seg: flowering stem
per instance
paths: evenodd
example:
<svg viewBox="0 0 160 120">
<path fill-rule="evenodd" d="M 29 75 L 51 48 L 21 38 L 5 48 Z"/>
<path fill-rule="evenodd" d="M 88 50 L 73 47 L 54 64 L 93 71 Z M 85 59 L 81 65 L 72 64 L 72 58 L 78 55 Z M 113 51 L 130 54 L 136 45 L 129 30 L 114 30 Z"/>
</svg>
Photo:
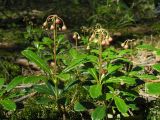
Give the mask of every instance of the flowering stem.
<svg viewBox="0 0 160 120">
<path fill-rule="evenodd" d="M 54 71 L 55 75 L 57 70 L 56 59 L 56 35 L 57 27 L 55 22 L 56 18 L 54 18 L 54 27 L 55 25 L 54 34 L 54 46 L 53 51 L 54 57 L 53 58 L 55 66 L 54 69 Z"/>
<path fill-rule="evenodd" d="M 102 40 L 102 35 L 100 33 L 99 40 L 99 82 L 101 83 L 102 69 L 102 44 L 101 46 Z"/>
</svg>

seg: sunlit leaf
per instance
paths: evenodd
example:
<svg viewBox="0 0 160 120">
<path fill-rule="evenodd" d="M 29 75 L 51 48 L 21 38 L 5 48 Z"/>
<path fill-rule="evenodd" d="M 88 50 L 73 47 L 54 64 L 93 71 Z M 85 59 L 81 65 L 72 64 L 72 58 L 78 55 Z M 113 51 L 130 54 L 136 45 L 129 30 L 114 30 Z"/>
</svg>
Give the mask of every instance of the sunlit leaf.
<svg viewBox="0 0 160 120">
<path fill-rule="evenodd" d="M 106 115 L 106 106 L 99 106 L 92 112 L 91 116 L 92 120 L 100 120 L 104 119 L 104 118 Z"/>
<path fill-rule="evenodd" d="M 136 47 L 138 48 L 148 50 L 152 50 L 150 51 L 155 50 L 157 49 L 153 46 L 148 44 L 143 44 Z"/>
<path fill-rule="evenodd" d="M 90 62 L 96 63 L 97 65 L 98 57 L 93 55 L 88 55 L 86 59 Z"/>
<path fill-rule="evenodd" d="M 55 76 L 61 80 L 65 81 L 70 80 L 71 76 L 70 74 L 62 73 L 58 75 Z"/>
<path fill-rule="evenodd" d="M 152 66 L 153 68 L 154 69 L 158 71 L 159 73 L 160 71 L 160 63 L 158 63 Z"/>
<path fill-rule="evenodd" d="M 13 101 L 9 100 L 1 100 L 0 103 L 4 108 L 4 109 L 9 110 L 16 110 L 16 105 Z"/>
<path fill-rule="evenodd" d="M 114 96 L 114 94 L 112 93 L 106 93 L 106 100 L 112 99 Z"/>
<path fill-rule="evenodd" d="M 143 74 L 141 75 L 137 75 L 137 77 L 143 80 L 145 79 L 150 80 L 156 80 L 157 78 L 157 77 L 153 75 Z"/>
<path fill-rule="evenodd" d="M 126 113 L 128 111 L 128 107 L 124 100 L 119 97 L 115 96 L 114 98 L 115 104 L 118 109 L 121 113 Z"/>
<path fill-rule="evenodd" d="M 91 97 L 94 98 L 96 98 L 100 96 L 101 94 L 102 96 L 102 85 L 100 84 L 96 84 L 98 85 L 94 85 L 90 86 L 89 92 Z"/>
<path fill-rule="evenodd" d="M 147 93 L 156 95 L 160 95 L 160 82 L 156 82 L 158 83 L 145 83 L 145 87 L 147 91 Z"/>
<path fill-rule="evenodd" d="M 108 73 L 107 72 L 108 75 L 118 70 L 121 66 L 115 65 L 110 64 L 107 69 Z"/>
<path fill-rule="evenodd" d="M 63 73 L 68 72 L 73 69 L 75 68 L 84 62 L 84 59 L 76 59 L 70 62 L 72 63 L 66 68 L 62 71 Z"/>
<path fill-rule="evenodd" d="M 130 77 L 124 76 L 120 76 L 122 77 L 114 77 L 110 78 L 104 82 L 109 83 L 121 83 L 124 84 L 122 83 L 131 84 L 132 85 L 136 83 L 135 79 Z"/>
<path fill-rule="evenodd" d="M 47 79 L 45 76 L 36 76 L 32 75 L 34 76 L 26 76 L 23 81 L 24 84 L 32 83 L 36 83 L 41 80 L 43 80 L 43 81 Z"/>
</svg>

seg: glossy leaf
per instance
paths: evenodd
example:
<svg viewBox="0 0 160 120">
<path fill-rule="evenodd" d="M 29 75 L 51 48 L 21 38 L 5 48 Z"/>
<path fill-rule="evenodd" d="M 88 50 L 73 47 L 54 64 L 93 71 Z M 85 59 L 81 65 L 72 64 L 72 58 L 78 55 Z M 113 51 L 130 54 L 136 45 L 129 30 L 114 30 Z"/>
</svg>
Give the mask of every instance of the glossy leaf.
<svg viewBox="0 0 160 120">
<path fill-rule="evenodd" d="M 95 80 L 98 80 L 97 73 L 96 74 L 96 69 L 94 68 L 90 68 L 88 71 L 92 76 Z"/>
<path fill-rule="evenodd" d="M 68 72 L 73 69 L 75 68 L 84 62 L 84 59 L 76 59 L 70 62 L 72 63 L 66 68 L 61 72 L 65 73 Z"/>
<path fill-rule="evenodd" d="M 91 116 L 92 120 L 100 120 L 104 119 L 104 118 L 106 115 L 106 106 L 99 106 L 92 112 Z"/>
<path fill-rule="evenodd" d="M 86 109 L 80 102 L 76 102 L 74 106 L 74 110 L 77 111 L 85 111 Z"/>
<path fill-rule="evenodd" d="M 147 93 L 156 95 L 160 95 L 160 82 L 158 83 L 159 82 L 155 83 L 147 83 L 145 84 L 145 88 L 147 91 Z"/>
<path fill-rule="evenodd" d="M 44 76 L 18 76 L 16 77 L 10 82 L 6 88 L 7 91 L 9 91 L 18 85 L 23 83 L 24 84 L 32 83 L 36 83 L 41 80 L 45 80 L 48 79 Z"/>
<path fill-rule="evenodd" d="M 16 105 L 13 101 L 9 100 L 1 100 L 0 103 L 4 108 L 4 109 L 9 110 L 16 110 Z"/>
<path fill-rule="evenodd" d="M 24 79 L 25 81 L 25 77 L 21 76 L 18 76 L 16 77 L 10 82 L 6 88 L 7 92 L 8 92 L 15 87 L 20 84 L 23 83 Z"/>
<path fill-rule="evenodd" d="M 98 85 L 94 85 L 90 86 L 89 92 L 91 97 L 94 98 L 96 98 L 100 96 L 101 94 L 102 96 L 102 85 L 100 84 L 96 84 Z"/>
<path fill-rule="evenodd" d="M 31 61 L 38 65 L 39 67 L 47 73 L 51 74 L 50 68 L 49 68 L 48 64 L 35 53 L 30 50 L 26 50 L 22 51 L 22 54 L 26 57 Z"/>
<path fill-rule="evenodd" d="M 144 74 L 142 75 L 137 75 L 137 77 L 143 80 L 145 79 L 150 80 L 156 80 L 157 78 L 157 77 L 153 75 Z"/>
<path fill-rule="evenodd" d="M 115 104 L 118 110 L 122 113 L 126 113 L 128 111 L 128 107 L 124 100 L 119 97 L 115 96 L 114 98 Z"/>
<path fill-rule="evenodd" d="M 108 83 L 124 83 L 132 85 L 136 83 L 135 79 L 130 77 L 124 76 L 120 76 L 122 77 L 114 77 L 110 78 L 104 82 Z"/>
<path fill-rule="evenodd" d="M 108 73 L 107 72 L 108 75 L 118 70 L 121 66 L 115 65 L 110 64 L 107 69 Z"/>
<path fill-rule="evenodd" d="M 106 100 L 112 99 L 114 96 L 114 94 L 112 93 L 106 93 Z"/>
<path fill-rule="evenodd" d="M 0 90 L 4 84 L 5 80 L 4 78 L 0 78 Z"/>
</svg>

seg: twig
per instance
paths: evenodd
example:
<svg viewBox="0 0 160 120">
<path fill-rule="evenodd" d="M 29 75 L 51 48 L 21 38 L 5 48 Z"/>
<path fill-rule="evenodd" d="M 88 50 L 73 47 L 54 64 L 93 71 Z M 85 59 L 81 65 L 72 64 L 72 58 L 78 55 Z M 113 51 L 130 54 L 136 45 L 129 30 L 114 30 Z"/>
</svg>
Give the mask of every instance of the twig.
<svg viewBox="0 0 160 120">
<path fill-rule="evenodd" d="M 31 93 L 27 95 L 26 95 L 14 100 L 14 102 L 18 102 L 23 101 L 23 100 L 33 96 L 38 92 L 34 92 L 32 93 Z"/>
</svg>

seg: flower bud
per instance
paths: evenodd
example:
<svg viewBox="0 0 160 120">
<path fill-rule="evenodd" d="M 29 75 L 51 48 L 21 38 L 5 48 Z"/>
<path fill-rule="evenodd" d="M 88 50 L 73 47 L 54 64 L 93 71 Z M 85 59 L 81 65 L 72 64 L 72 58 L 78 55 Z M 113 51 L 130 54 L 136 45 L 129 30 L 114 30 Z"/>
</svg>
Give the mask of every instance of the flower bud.
<svg viewBox="0 0 160 120">
<path fill-rule="evenodd" d="M 60 22 L 62 21 L 58 18 L 57 17 L 55 23 L 58 24 L 62 23 Z"/>
<path fill-rule="evenodd" d="M 125 43 L 123 43 L 122 42 L 121 47 L 124 47 L 125 45 Z"/>
<path fill-rule="evenodd" d="M 102 46 L 105 46 L 106 45 L 106 41 L 104 39 L 101 43 Z"/>
<path fill-rule="evenodd" d="M 130 47 L 126 44 L 124 47 L 124 49 L 128 49 Z"/>
<path fill-rule="evenodd" d="M 73 36 L 73 39 L 76 39 L 77 37 L 77 35 L 75 33 Z"/>
<path fill-rule="evenodd" d="M 80 38 L 82 37 L 78 36 L 78 40 L 82 39 Z"/>
<path fill-rule="evenodd" d="M 67 29 L 66 25 L 63 25 L 62 27 L 62 31 L 68 30 Z"/>
<path fill-rule="evenodd" d="M 109 42 L 113 41 L 112 37 L 109 37 L 108 40 Z"/>
<path fill-rule="evenodd" d="M 60 31 L 62 31 L 62 28 L 57 29 Z"/>
<path fill-rule="evenodd" d="M 47 22 L 46 20 L 43 24 L 44 28 L 45 27 L 47 26 Z"/>
<path fill-rule="evenodd" d="M 54 30 L 55 29 L 54 25 L 51 25 L 50 28 L 50 30 Z"/>
<path fill-rule="evenodd" d="M 106 45 L 110 45 L 110 43 L 107 39 L 106 41 Z"/>
</svg>

